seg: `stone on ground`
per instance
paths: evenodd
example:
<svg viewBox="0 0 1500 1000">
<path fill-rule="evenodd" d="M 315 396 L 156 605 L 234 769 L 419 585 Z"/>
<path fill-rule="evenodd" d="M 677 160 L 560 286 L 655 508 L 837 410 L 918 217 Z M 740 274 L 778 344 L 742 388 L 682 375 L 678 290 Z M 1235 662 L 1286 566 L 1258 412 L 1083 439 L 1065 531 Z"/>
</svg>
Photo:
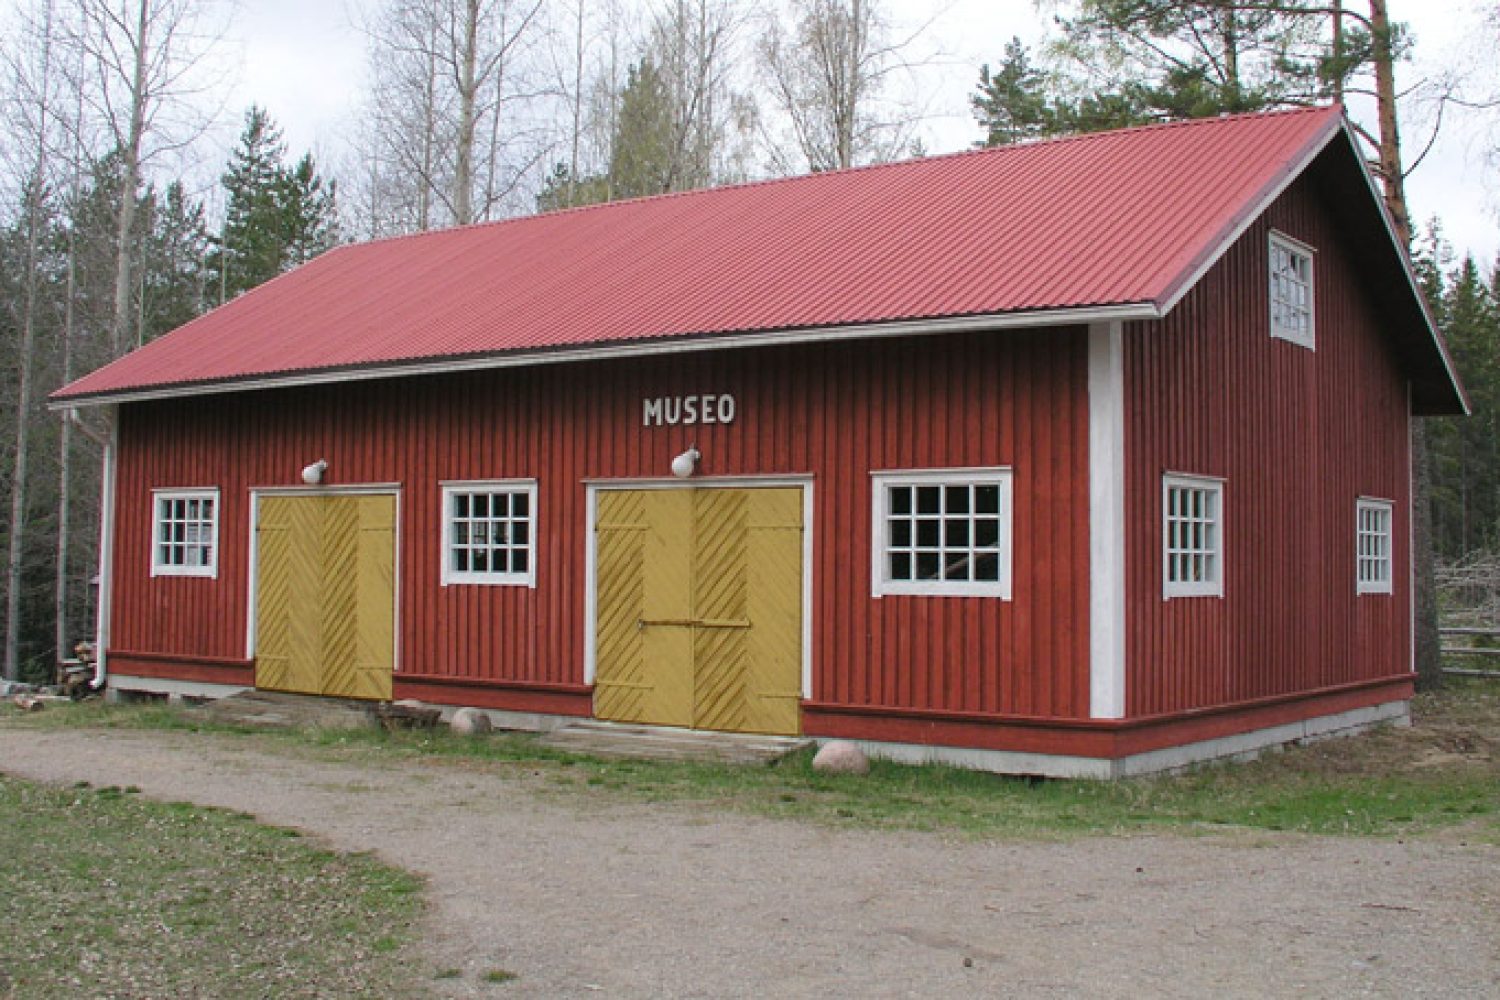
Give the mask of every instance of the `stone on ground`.
<svg viewBox="0 0 1500 1000">
<path fill-rule="evenodd" d="M 866 774 L 869 770 L 869 760 L 865 753 L 854 743 L 842 740 L 834 740 L 825 744 L 815 755 L 812 766 L 816 772 Z"/>
<path fill-rule="evenodd" d="M 491 720 L 487 713 L 477 709 L 465 707 L 457 710 L 453 715 L 450 721 L 450 730 L 456 734 L 476 736 L 487 734 L 492 730 Z"/>
</svg>

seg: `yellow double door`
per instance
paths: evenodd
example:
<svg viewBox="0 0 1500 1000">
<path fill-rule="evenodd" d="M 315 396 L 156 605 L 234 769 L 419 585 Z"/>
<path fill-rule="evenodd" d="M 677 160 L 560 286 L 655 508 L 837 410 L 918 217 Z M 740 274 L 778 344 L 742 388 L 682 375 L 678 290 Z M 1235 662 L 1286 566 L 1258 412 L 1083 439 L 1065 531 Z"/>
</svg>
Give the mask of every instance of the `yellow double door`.
<svg viewBox="0 0 1500 1000">
<path fill-rule="evenodd" d="M 802 494 L 798 488 L 676 488 L 655 490 L 608 490 L 598 493 L 596 524 L 596 629 L 595 714 L 603 719 L 714 730 L 794 735 L 800 732 L 803 553 Z"/>
<path fill-rule="evenodd" d="M 354 698 L 388 700 L 392 695 L 395 607 L 395 497 L 390 495 L 261 497 L 258 504 L 255 651 L 256 687 L 267 689 Z"/>
</svg>

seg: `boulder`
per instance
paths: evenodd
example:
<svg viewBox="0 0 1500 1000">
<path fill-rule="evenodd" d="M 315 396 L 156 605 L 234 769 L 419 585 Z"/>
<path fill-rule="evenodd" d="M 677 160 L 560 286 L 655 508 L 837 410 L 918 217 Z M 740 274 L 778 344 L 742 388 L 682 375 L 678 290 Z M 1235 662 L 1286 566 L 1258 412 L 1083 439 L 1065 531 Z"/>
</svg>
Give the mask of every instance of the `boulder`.
<svg viewBox="0 0 1500 1000">
<path fill-rule="evenodd" d="M 457 734 L 475 736 L 483 735 L 489 733 L 493 728 L 490 718 L 487 713 L 478 709 L 465 707 L 458 709 L 453 715 L 450 721 L 451 731 Z"/>
<path fill-rule="evenodd" d="M 823 745 L 815 756 L 812 765 L 815 772 L 865 774 L 869 771 L 869 760 L 865 753 L 854 743 L 843 740 L 833 740 Z"/>
</svg>

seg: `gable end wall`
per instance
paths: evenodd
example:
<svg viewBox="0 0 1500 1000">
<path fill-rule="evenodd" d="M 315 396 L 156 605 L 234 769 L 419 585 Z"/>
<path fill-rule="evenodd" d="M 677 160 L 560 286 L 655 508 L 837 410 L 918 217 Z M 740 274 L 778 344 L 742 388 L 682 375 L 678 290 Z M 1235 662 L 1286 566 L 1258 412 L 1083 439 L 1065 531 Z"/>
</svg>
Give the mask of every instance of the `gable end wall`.
<svg viewBox="0 0 1500 1000">
<path fill-rule="evenodd" d="M 1127 715 L 1138 717 L 1292 694 L 1402 675 L 1409 671 L 1409 479 L 1407 383 L 1378 327 L 1379 316 L 1362 285 L 1358 258 L 1318 195 L 1317 182 L 1306 176 L 1279 198 L 1165 319 L 1126 326 Z M 1224 596 L 1163 599 L 1161 475 L 1169 470 L 1224 478 Z M 1316 351 L 1269 337 L 1268 236 L 1273 228 L 1315 248 Z M 1380 596 L 1355 594 L 1355 503 L 1360 495 L 1393 500 L 1394 593 Z"/>
</svg>

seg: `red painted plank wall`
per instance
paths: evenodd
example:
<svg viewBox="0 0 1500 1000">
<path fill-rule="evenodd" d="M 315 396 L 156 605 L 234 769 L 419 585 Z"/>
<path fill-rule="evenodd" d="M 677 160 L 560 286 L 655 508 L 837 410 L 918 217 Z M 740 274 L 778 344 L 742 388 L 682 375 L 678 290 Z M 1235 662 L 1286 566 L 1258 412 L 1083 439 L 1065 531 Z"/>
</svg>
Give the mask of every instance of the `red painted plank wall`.
<svg viewBox="0 0 1500 1000">
<path fill-rule="evenodd" d="M 1127 325 L 1125 337 L 1127 516 L 1127 716 L 1148 715 L 1391 676 L 1409 669 L 1408 565 L 1409 475 L 1406 383 L 1378 331 L 1378 316 L 1358 289 L 1358 262 L 1316 196 L 1315 181 L 1305 177 L 1285 193 L 1164 321 Z M 1162 598 L 1161 475 L 1167 471 L 1224 477 L 1225 597 Z M 1268 336 L 1268 231 L 1273 228 L 1315 248 L 1316 351 Z M 1384 596 L 1355 594 L 1355 504 L 1359 495 L 1393 500 L 1394 594 Z"/>
<path fill-rule="evenodd" d="M 585 480 L 666 476 L 670 459 L 692 442 L 703 452 L 702 476 L 812 475 L 815 494 L 813 701 L 1039 717 L 1086 717 L 1088 709 L 1087 456 L 1086 340 L 1081 328 L 698 354 L 431 377 L 129 405 L 122 410 L 112 648 L 228 659 L 245 657 L 251 487 L 296 485 L 303 465 L 326 457 L 329 484 L 401 483 L 400 676 L 416 674 L 534 686 L 581 684 L 584 667 Z M 1014 600 L 870 596 L 870 470 L 1002 465 L 1015 467 Z M 439 585 L 440 480 L 513 478 L 538 479 L 538 588 Z M 149 578 L 150 488 L 219 486 L 223 505 L 219 579 Z M 692 428 L 643 428 L 642 399 L 701 392 L 733 393 L 739 408 L 734 424 Z"/>
</svg>

